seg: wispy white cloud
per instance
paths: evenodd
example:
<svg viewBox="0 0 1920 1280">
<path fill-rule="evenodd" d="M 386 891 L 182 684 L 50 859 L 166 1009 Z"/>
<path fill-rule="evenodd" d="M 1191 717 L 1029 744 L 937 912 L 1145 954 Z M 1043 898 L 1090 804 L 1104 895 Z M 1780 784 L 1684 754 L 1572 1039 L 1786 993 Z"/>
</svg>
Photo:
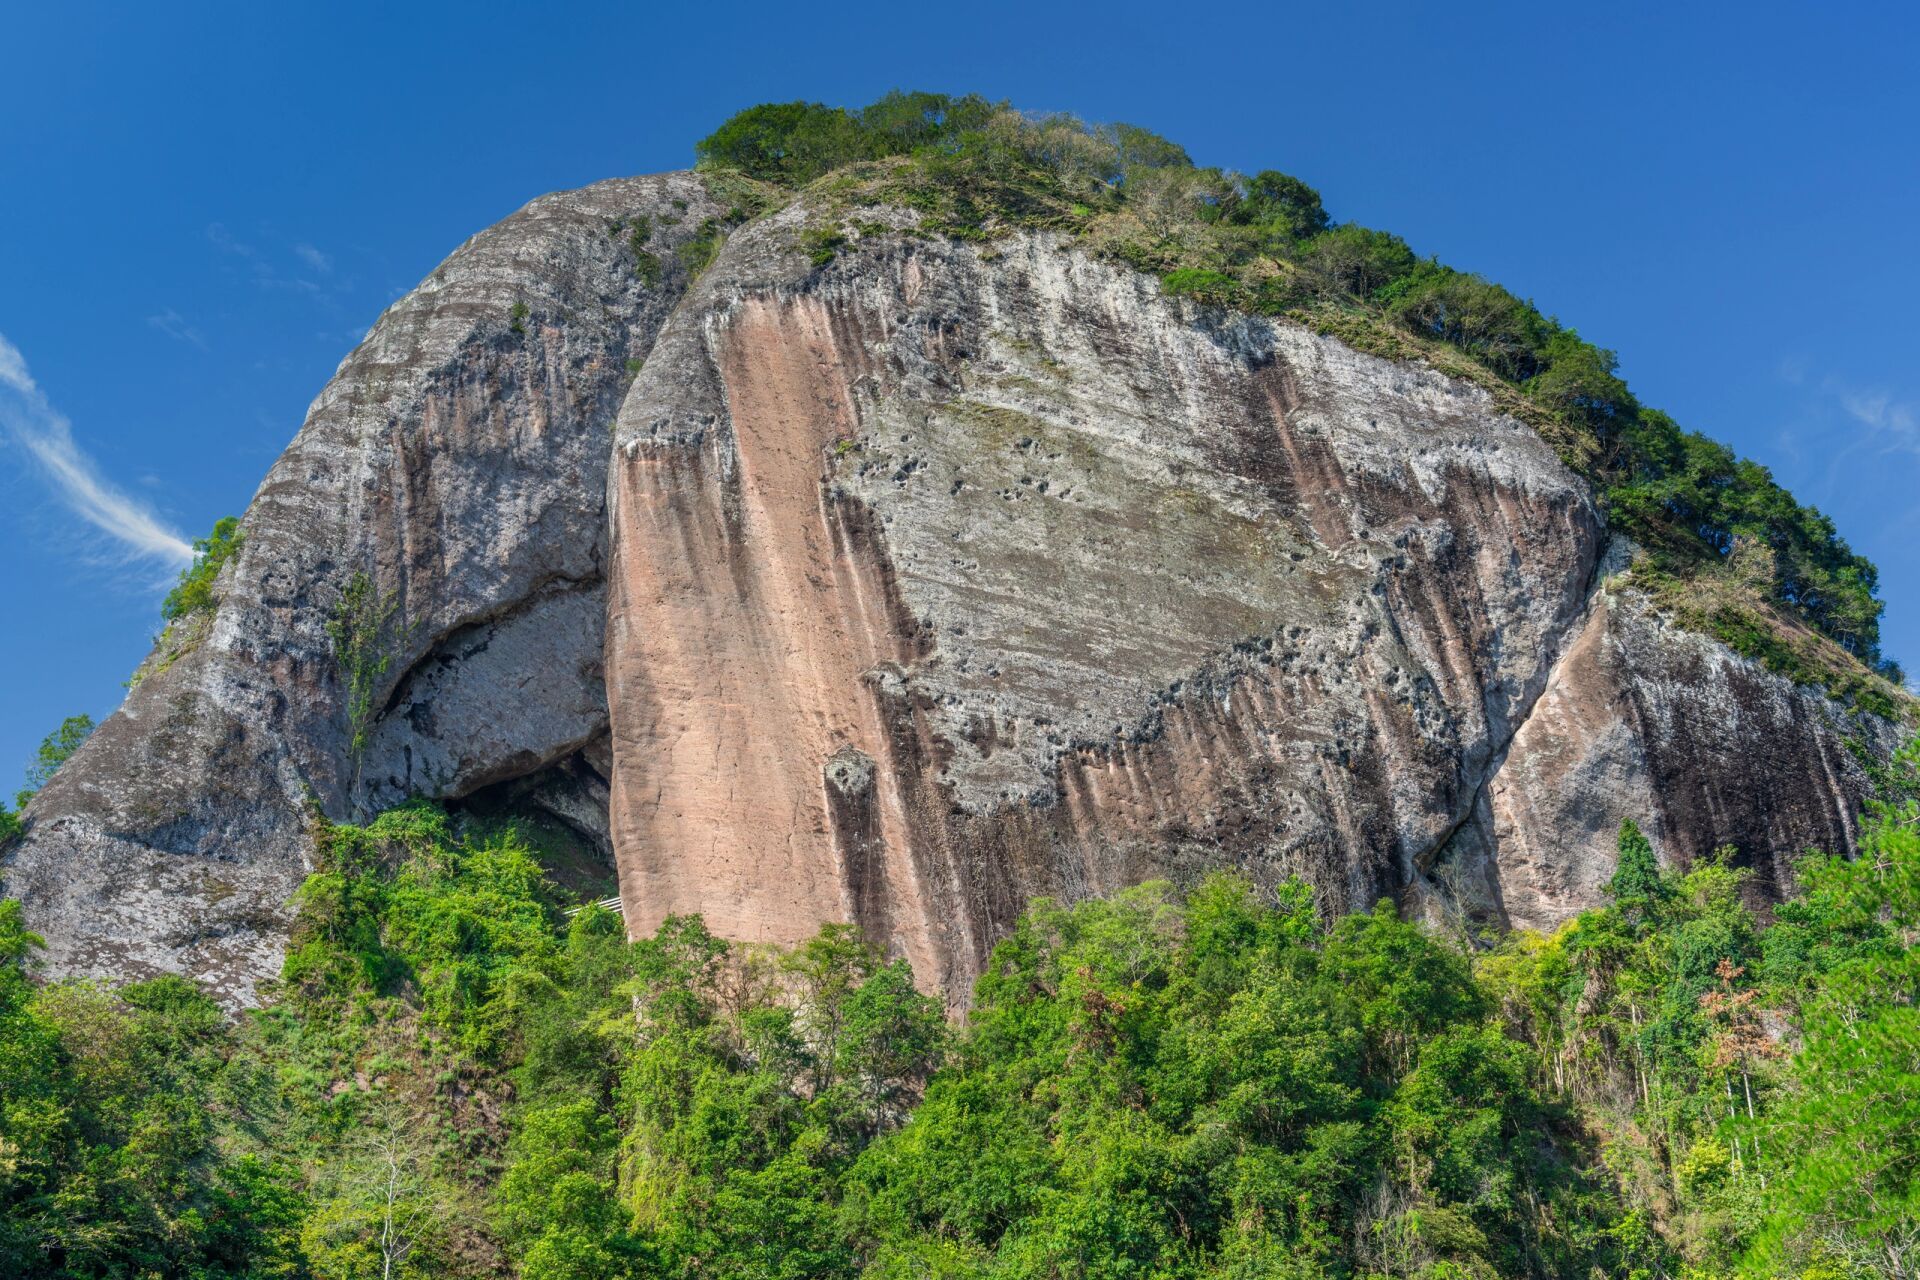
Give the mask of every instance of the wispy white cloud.
<svg viewBox="0 0 1920 1280">
<path fill-rule="evenodd" d="M 294 254 L 315 271 L 324 274 L 331 274 L 333 267 L 332 258 L 308 243 L 298 243 L 293 246 Z"/>
<path fill-rule="evenodd" d="M 208 345 L 203 334 L 183 316 L 172 308 L 168 308 L 161 313 L 148 317 L 147 322 L 149 326 L 177 340 L 185 342 L 207 351 Z"/>
<path fill-rule="evenodd" d="M 128 558 L 153 559 L 180 566 L 192 560 L 191 545 L 147 506 L 115 488 L 73 439 L 70 424 L 51 404 L 32 378 L 23 355 L 0 334 L 0 427 L 34 459 L 57 498 L 74 514 L 118 543 Z"/>
<path fill-rule="evenodd" d="M 1898 400 L 1884 392 L 1837 389 L 1841 405 L 1855 421 L 1869 428 L 1870 442 L 1880 453 L 1905 452 L 1920 457 L 1920 413 L 1914 405 Z"/>
<path fill-rule="evenodd" d="M 206 232 L 209 241 L 222 250 L 235 256 L 256 264 L 257 269 L 269 269 L 260 261 L 261 255 L 254 247 L 236 238 L 224 224 L 215 222 L 208 225 Z"/>
<path fill-rule="evenodd" d="M 327 302 L 329 290 L 319 282 L 297 275 L 289 275 L 275 265 L 275 260 L 287 250 L 280 244 L 270 251 L 237 237 L 223 223 L 215 222 L 208 225 L 206 232 L 209 241 L 223 252 L 244 263 L 246 272 L 256 286 L 263 289 L 292 291 Z M 292 246 L 291 254 L 316 275 L 331 275 L 334 267 L 333 259 L 310 244 L 300 243 Z M 334 286 L 335 293 L 351 289 L 351 281 L 339 281 Z"/>
</svg>

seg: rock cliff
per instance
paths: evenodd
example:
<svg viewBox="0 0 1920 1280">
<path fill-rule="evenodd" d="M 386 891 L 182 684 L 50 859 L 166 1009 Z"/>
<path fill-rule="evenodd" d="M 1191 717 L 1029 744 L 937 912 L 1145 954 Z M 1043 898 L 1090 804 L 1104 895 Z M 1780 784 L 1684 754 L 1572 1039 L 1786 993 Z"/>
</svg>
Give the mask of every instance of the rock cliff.
<svg viewBox="0 0 1920 1280">
<path fill-rule="evenodd" d="M 1641 818 L 1671 861 L 1733 843 L 1772 894 L 1803 847 L 1849 848 L 1864 779 L 1849 742 L 1885 747 L 1894 732 L 1670 625 L 1613 574 L 1621 560 L 1585 483 L 1478 388 L 1360 353 L 1284 321 L 1230 315 L 1164 296 L 1157 282 L 1035 231 L 974 243 L 919 233 L 909 212 L 880 210 L 824 254 L 806 232 L 830 216 L 803 199 L 738 231 L 691 284 L 672 254 L 722 212 L 695 176 L 670 174 L 544 198 L 468 243 L 384 318 L 329 384 L 244 518 L 247 541 L 196 646 L 148 677 L 36 801 L 3 873 L 65 973 L 193 972 L 242 1002 L 277 963 L 291 891 L 309 865 L 308 811 L 341 821 L 418 794 L 454 799 L 503 785 L 603 843 L 617 861 L 630 928 L 694 910 L 727 936 L 791 942 L 828 920 L 854 920 L 932 983 L 960 993 L 1029 896 L 1079 897 L 1219 866 L 1310 878 L 1333 911 L 1392 896 L 1435 916 L 1546 928 L 1597 899 L 1621 817 Z M 363 571 L 396 609 L 367 750 L 357 759 L 325 626 L 348 576 Z M 640 218 L 665 271 L 639 273 L 629 230 Z"/>
<path fill-rule="evenodd" d="M 608 431 L 628 382 L 687 279 L 673 255 L 717 210 L 699 180 L 680 174 L 609 182 L 540 199 L 468 242 L 385 314 L 324 389 L 243 516 L 246 544 L 218 583 L 218 609 L 168 645 L 185 651 L 169 663 L 150 662 L 126 701 L 31 804 L 26 835 L 6 856 L 3 892 L 21 899 L 47 942 L 50 973 L 93 975 L 187 972 L 240 1002 L 278 969 L 292 893 L 310 868 L 309 810 L 347 821 L 416 794 L 454 798 L 579 757 L 557 780 L 556 808 L 604 772 L 607 715 L 601 670 Z M 345 697 L 325 629 L 345 584 L 358 572 L 394 607 L 368 744 L 353 760 Z M 652 284 L 636 272 L 633 230 L 644 229 L 661 270 Z"/>
</svg>

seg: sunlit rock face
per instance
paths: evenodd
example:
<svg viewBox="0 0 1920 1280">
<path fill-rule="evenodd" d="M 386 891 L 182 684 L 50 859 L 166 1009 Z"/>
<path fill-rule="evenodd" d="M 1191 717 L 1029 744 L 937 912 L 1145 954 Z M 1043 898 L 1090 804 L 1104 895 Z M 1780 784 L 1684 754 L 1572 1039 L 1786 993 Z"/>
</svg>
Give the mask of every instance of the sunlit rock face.
<svg viewBox="0 0 1920 1280">
<path fill-rule="evenodd" d="M 1761 899 L 1786 892 L 1792 859 L 1808 846 L 1850 850 L 1864 780 L 1855 749 L 1886 750 L 1894 733 L 1668 624 L 1614 576 L 1623 562 L 1586 485 L 1477 387 L 1356 352 L 1285 321 L 1230 316 L 1163 296 L 1157 282 L 1039 233 L 966 244 L 918 233 L 906 212 L 883 213 L 821 266 L 799 244 L 821 213 L 802 202 L 739 229 L 696 281 L 674 252 L 723 213 L 692 174 L 615 181 L 539 200 L 464 246 L 384 317 L 327 387 L 244 517 L 247 540 L 184 657 L 150 663 L 125 705 L 36 800 L 0 874 L 48 941 L 51 974 L 192 973 L 238 1005 L 280 964 L 294 889 L 312 865 L 311 818 L 360 819 L 414 795 L 548 815 L 617 864 L 630 929 L 693 911 L 728 938 L 788 942 L 850 920 L 956 1002 L 1031 897 L 1085 898 L 1157 876 L 1187 883 L 1212 868 L 1310 880 L 1329 913 L 1389 898 L 1436 922 L 1547 928 L 1601 899 L 1621 818 L 1637 818 L 1674 864 L 1735 844 Z M 327 631 L 344 589 L 360 573 L 391 608 L 363 751 L 353 751 L 344 676 Z"/>
<path fill-rule="evenodd" d="M 1308 877 L 1335 911 L 1394 895 L 1427 914 L 1546 926 L 1597 900 L 1620 817 L 1645 815 L 1674 859 L 1738 834 L 1766 861 L 1813 839 L 1844 845 L 1861 781 L 1839 741 L 1850 726 L 1827 704 L 1595 591 L 1605 533 L 1588 491 L 1539 438 L 1469 386 L 1364 355 L 1285 323 L 1222 316 L 1162 297 L 1155 282 L 1033 235 L 980 246 L 873 233 L 820 269 L 793 249 L 805 212 L 796 208 L 740 234 L 677 310 L 621 409 L 611 479 L 612 561 L 608 652 L 614 759 L 612 828 L 631 927 L 695 910 L 727 936 L 792 942 L 827 920 L 854 920 L 947 991 L 960 991 L 1031 896 L 1087 897 L 1156 875 L 1186 880 L 1211 867 Z M 1631 745 L 1569 761 L 1573 785 L 1617 797 L 1585 806 L 1551 774 L 1559 740 L 1532 719 L 1540 709 Z M 1654 691 L 1687 668 L 1779 711 L 1721 731 L 1724 699 L 1708 688 Z M 1611 636 L 1606 676 L 1590 671 L 1596 627 Z M 1657 724 L 1638 714 L 1624 687 L 1663 709 Z M 1745 735 L 1785 736 L 1748 751 Z"/>
</svg>

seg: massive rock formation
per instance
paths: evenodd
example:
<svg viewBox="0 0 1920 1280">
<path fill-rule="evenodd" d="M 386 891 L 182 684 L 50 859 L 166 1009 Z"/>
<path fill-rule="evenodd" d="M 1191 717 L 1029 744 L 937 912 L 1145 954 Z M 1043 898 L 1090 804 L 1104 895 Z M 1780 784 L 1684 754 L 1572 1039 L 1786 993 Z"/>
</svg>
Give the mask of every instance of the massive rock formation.
<svg viewBox="0 0 1920 1280">
<path fill-rule="evenodd" d="M 621 409 L 611 481 L 613 548 L 608 671 L 614 735 L 613 827 L 629 924 L 643 930 L 671 911 L 699 911 L 726 936 L 793 942 L 827 919 L 853 920 L 949 993 L 962 991 L 1029 896 L 1100 894 L 1154 875 L 1187 878 L 1214 866 L 1310 877 L 1334 910 L 1397 894 L 1424 910 L 1545 926 L 1596 900 L 1621 816 L 1646 816 L 1674 859 L 1732 840 L 1768 867 L 1808 843 L 1846 848 L 1862 780 L 1841 739 L 1868 730 L 1816 697 L 1596 591 L 1604 531 L 1586 488 L 1539 438 L 1470 386 L 1370 357 L 1285 323 L 1213 313 L 1162 297 L 1155 281 L 1031 234 L 983 246 L 870 232 L 823 269 L 794 249 L 811 214 L 796 206 L 743 232 L 679 307 Z"/>
<path fill-rule="evenodd" d="M 1331 910 L 1394 896 L 1427 914 L 1547 927 L 1597 898 L 1620 817 L 1642 818 L 1670 861 L 1736 843 L 1772 893 L 1803 846 L 1847 847 L 1864 782 L 1848 741 L 1884 747 L 1891 732 L 1666 623 L 1609 575 L 1620 566 L 1588 489 L 1537 436 L 1473 387 L 1356 352 L 1291 324 L 1206 311 L 1046 234 L 967 244 L 913 232 L 913 214 L 870 210 L 830 263 L 801 233 L 831 215 L 802 201 L 738 231 L 691 289 L 676 265 L 651 287 L 637 275 L 627 229 L 647 214 L 661 260 L 718 211 L 696 178 L 675 174 L 546 198 L 471 242 L 388 315 L 330 384 L 244 519 L 248 539 L 196 648 L 152 675 L 36 801 L 3 875 L 51 942 L 54 973 L 194 972 L 241 1001 L 276 962 L 290 893 L 308 863 L 307 806 L 346 819 L 417 794 L 537 803 L 612 849 L 631 927 L 696 910 L 726 936 L 791 942 L 828 920 L 852 920 L 956 995 L 1030 895 L 1076 897 L 1220 866 L 1311 878 Z M 346 582 L 362 571 L 397 605 L 375 723 L 357 760 L 326 627 Z"/>
<path fill-rule="evenodd" d="M 291 893 L 309 869 L 308 806 L 341 821 L 419 794 L 451 798 L 561 762 L 587 774 L 607 721 L 601 665 L 605 540 L 604 496 L 610 425 L 631 375 L 687 280 L 672 252 L 719 211 L 692 174 L 613 181 L 540 199 L 468 242 L 383 317 L 330 381 L 241 520 L 246 544 L 220 580 L 216 613 L 191 622 L 182 657 L 149 664 L 126 702 L 32 802 L 27 836 L 5 857 L 3 893 L 20 898 L 47 941 L 52 974 L 191 973 L 237 1001 L 279 968 Z M 353 759 L 342 682 L 325 629 L 344 587 L 361 572 L 393 606 L 366 750 Z M 637 272 L 632 230 L 643 217 L 661 271 L 651 285 Z M 556 780 L 563 802 L 583 785 L 564 776 Z"/>
</svg>

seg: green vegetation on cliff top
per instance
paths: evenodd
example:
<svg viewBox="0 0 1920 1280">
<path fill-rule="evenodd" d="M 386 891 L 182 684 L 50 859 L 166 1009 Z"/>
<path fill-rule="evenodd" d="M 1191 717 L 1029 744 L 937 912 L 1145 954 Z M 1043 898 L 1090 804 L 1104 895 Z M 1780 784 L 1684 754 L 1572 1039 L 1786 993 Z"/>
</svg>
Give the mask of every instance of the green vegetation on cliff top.
<svg viewBox="0 0 1920 1280">
<path fill-rule="evenodd" d="M 1392 233 L 1332 221 L 1315 189 L 1277 170 L 1248 175 L 1195 166 L 1181 147 L 1134 125 L 1089 125 L 1071 116 L 1025 116 L 981 97 L 896 92 L 859 111 L 802 102 L 756 106 L 734 116 L 697 146 L 700 164 L 710 175 L 738 175 L 789 190 L 807 187 L 834 214 L 886 202 L 919 210 L 925 231 L 978 240 L 1020 226 L 1058 230 L 1094 254 L 1158 275 L 1166 291 L 1210 305 L 1297 320 L 1378 355 L 1423 361 L 1492 390 L 1502 408 L 1531 423 L 1597 491 L 1611 526 L 1643 548 L 1635 579 L 1683 624 L 1718 637 L 1741 653 L 1886 717 L 1902 711 L 1901 672 L 1880 656 L 1876 569 L 1850 549 L 1827 516 L 1794 500 L 1762 467 L 1638 402 L 1618 373 L 1616 356 L 1497 284 L 1422 256 Z M 839 239 L 805 246 L 816 264 L 830 261 Z"/>
</svg>

